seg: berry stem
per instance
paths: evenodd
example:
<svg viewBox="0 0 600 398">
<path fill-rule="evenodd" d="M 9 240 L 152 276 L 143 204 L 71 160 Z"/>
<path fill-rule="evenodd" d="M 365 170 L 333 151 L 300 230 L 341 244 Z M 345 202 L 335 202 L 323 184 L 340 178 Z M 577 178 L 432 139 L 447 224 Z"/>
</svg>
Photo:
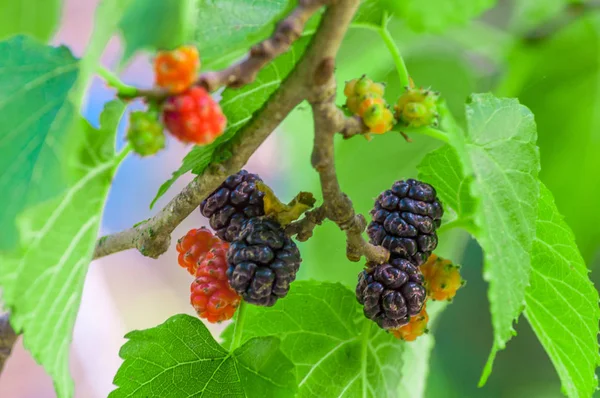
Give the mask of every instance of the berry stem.
<svg viewBox="0 0 600 398">
<path fill-rule="evenodd" d="M 408 134 L 415 133 L 431 137 L 439 140 L 445 143 L 449 143 L 449 139 L 447 134 L 440 130 L 427 126 L 415 128 L 402 128 L 401 132 Z"/>
<path fill-rule="evenodd" d="M 130 152 L 132 151 L 132 147 L 130 143 L 127 143 L 115 156 L 115 162 L 117 165 L 121 163 Z"/>
<path fill-rule="evenodd" d="M 406 87 L 410 86 L 410 81 L 408 71 L 406 65 L 402 56 L 396 44 L 387 27 L 389 17 L 388 16 L 387 12 L 385 12 L 382 20 L 381 27 L 377 30 L 382 39 L 387 47 L 394 61 L 396 68 L 398 72 L 399 79 L 402 87 Z"/>
<path fill-rule="evenodd" d="M 135 87 L 125 84 L 118 76 L 108 69 L 100 65 L 97 70 L 97 74 L 106 81 L 109 86 L 117 90 L 118 96 L 126 98 L 132 98 L 138 96 L 138 91 Z"/>
<path fill-rule="evenodd" d="M 230 352 L 234 352 L 241 344 L 243 329 L 243 324 L 244 324 L 246 308 L 247 304 L 242 300 L 237 310 L 237 314 L 234 326 L 233 338 L 230 347 Z"/>
</svg>

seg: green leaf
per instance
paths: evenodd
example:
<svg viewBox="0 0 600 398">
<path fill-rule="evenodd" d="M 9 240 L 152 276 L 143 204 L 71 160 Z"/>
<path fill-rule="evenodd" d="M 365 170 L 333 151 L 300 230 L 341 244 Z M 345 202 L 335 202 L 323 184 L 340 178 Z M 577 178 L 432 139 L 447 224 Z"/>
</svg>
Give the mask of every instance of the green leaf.
<svg viewBox="0 0 600 398">
<path fill-rule="evenodd" d="M 376 326 L 373 322 L 365 318 L 353 292 L 339 284 L 298 281 L 293 284 L 289 295 L 269 308 L 248 306 L 242 334 L 242 342 L 261 336 L 276 336 L 280 338 L 282 351 L 296 366 L 299 397 L 356 397 L 395 396 L 401 377 L 401 356 L 404 344 Z M 232 327 L 223 334 L 226 341 L 231 341 Z"/>
<path fill-rule="evenodd" d="M 196 25 L 195 40 L 201 55 L 203 64 L 209 68 L 222 68 L 226 62 L 234 59 L 247 52 L 252 45 L 270 35 L 277 21 L 293 7 L 295 2 L 286 0 L 197 0 L 197 7 L 198 11 Z"/>
<path fill-rule="evenodd" d="M 143 49 L 154 51 L 160 49 L 172 49 L 187 43 L 192 37 L 196 21 L 196 0 L 164 0 L 160 1 L 148 0 L 132 0 L 131 4 L 127 9 L 119 24 L 125 43 L 125 49 L 122 62 L 129 60 L 134 53 Z"/>
<path fill-rule="evenodd" d="M 5 230 L 0 236 L 0 250 L 9 250 L 18 243 L 15 220 L 20 211 L 27 206 L 48 199 L 62 190 L 66 185 L 61 173 L 62 168 L 60 148 L 68 141 L 68 130 L 76 112 L 69 99 L 69 93 L 77 79 L 78 65 L 76 60 L 65 47 L 54 48 L 46 46 L 26 36 L 17 36 L 0 43 L 0 100 L 0 184 L 0 191 L 4 192 L 2 205 L 0 209 L 0 223 Z"/>
<path fill-rule="evenodd" d="M 110 394 L 110 398 L 125 397 L 188 397 L 192 396 L 213 397 L 294 397 L 297 389 L 294 374 L 294 366 L 283 354 L 280 349 L 280 341 L 275 337 L 260 337 L 251 339 L 231 353 L 224 349 L 214 340 L 204 324 L 198 318 L 180 314 L 172 317 L 159 326 L 149 329 L 131 332 L 124 336 L 130 340 L 121 348 L 120 355 L 124 360 L 113 382 L 119 387 Z"/>
<path fill-rule="evenodd" d="M 224 89 L 220 105 L 228 121 L 227 128 L 223 135 L 209 145 L 195 147 L 186 155 L 180 168 L 173 173 L 173 177 L 162 185 L 150 206 L 154 206 L 156 202 L 172 185 L 182 175 L 190 171 L 196 174 L 202 174 L 211 162 L 221 162 L 228 156 L 227 144 L 236 137 L 236 133 L 248 123 L 252 121 L 253 117 L 263 106 L 269 98 L 281 84 L 300 59 L 310 38 L 303 38 L 295 43 L 290 50 L 265 67 L 258 75 L 255 82 L 240 89 Z"/>
<path fill-rule="evenodd" d="M 539 169 L 539 156 L 536 144 L 536 127 L 532 113 L 515 99 L 499 99 L 490 94 L 474 94 L 466 110 L 468 130 L 464 134 L 454 129 L 450 132 L 450 140 L 456 149 L 467 176 L 472 177 L 471 195 L 480 205 L 475 213 L 476 237 L 485 254 L 484 279 L 489 282 L 488 298 L 490 302 L 494 335 L 493 348 L 482 377 L 483 384 L 491 372 L 493 361 L 498 350 L 502 349 L 514 333 L 512 325 L 523 310 L 530 271 L 530 254 L 535 231 L 535 223 L 539 190 L 537 177 Z"/>
<path fill-rule="evenodd" d="M 393 0 L 387 0 L 389 5 L 395 12 L 396 16 L 404 20 L 409 27 L 417 31 L 423 31 L 439 33 L 451 27 L 456 26 L 464 25 L 469 21 L 495 5 L 496 0 L 405 0 L 401 1 Z"/>
<path fill-rule="evenodd" d="M 72 397 L 73 387 L 69 372 L 68 357 L 73 325 L 77 314 L 87 268 L 91 258 L 101 219 L 102 210 L 118 161 L 114 156 L 114 143 L 118 122 L 125 108 L 123 103 L 119 101 L 108 104 L 101 118 L 102 126 L 98 131 L 81 119 L 79 134 L 70 145 L 71 151 L 61 158 L 69 170 L 70 186 L 57 197 L 27 209 L 18 216 L 18 225 L 21 238 L 21 247 L 17 257 L 0 257 L 0 282 L 3 292 L 3 299 L 11 314 L 11 324 L 16 332 L 24 332 L 24 345 L 53 378 L 58 397 Z"/>
<path fill-rule="evenodd" d="M 56 28 L 60 18 L 61 4 L 61 0 L 0 0 L 0 39 L 16 34 L 26 34 L 35 37 L 41 41 L 46 42 L 51 38 Z"/>
<path fill-rule="evenodd" d="M 598 341 L 600 312 L 598 292 L 588 277 L 588 271 L 574 241 L 574 235 L 556 208 L 552 194 L 544 185 L 540 183 L 540 195 L 536 225 L 536 236 L 533 244 L 531 284 L 526 293 L 526 306 L 525 314 L 532 327 L 551 359 L 560 377 L 565 394 L 571 397 L 588 397 L 593 395 L 599 383 L 594 373 L 600 362 L 598 351 Z"/>
<path fill-rule="evenodd" d="M 113 20 L 128 1 L 104 0 L 99 6 L 96 18 L 96 27 L 83 59 L 78 64 L 66 47 L 55 48 L 43 45 L 29 37 L 17 36 L 0 43 L 0 150 L 4 154 L 0 159 L 0 190 L 5 193 L 5 200 L 0 210 L 0 221 L 6 230 L 0 237 L 0 250 L 10 250 L 17 244 L 18 238 L 15 227 L 15 219 L 22 209 L 48 199 L 62 192 L 67 186 L 63 173 L 65 166 L 62 160 L 66 155 L 65 145 L 76 141 L 79 132 L 75 126 L 79 110 L 88 82 L 98 63 L 100 56 L 116 25 Z"/>
<path fill-rule="evenodd" d="M 449 209 L 455 212 L 454 220 L 460 220 L 464 222 L 471 221 L 477 205 L 470 192 L 472 180 L 472 176 L 467 177 L 463 172 L 461 162 L 455 149 L 448 145 L 446 145 L 438 149 L 427 154 L 418 166 L 419 178 L 435 187 L 439 197 L 441 199 L 447 214 Z"/>
<path fill-rule="evenodd" d="M 387 0 L 366 0 L 362 1 L 360 6 L 356 13 L 352 22 L 353 25 L 365 25 L 380 28 L 386 9 L 391 7 L 387 4 Z"/>
</svg>

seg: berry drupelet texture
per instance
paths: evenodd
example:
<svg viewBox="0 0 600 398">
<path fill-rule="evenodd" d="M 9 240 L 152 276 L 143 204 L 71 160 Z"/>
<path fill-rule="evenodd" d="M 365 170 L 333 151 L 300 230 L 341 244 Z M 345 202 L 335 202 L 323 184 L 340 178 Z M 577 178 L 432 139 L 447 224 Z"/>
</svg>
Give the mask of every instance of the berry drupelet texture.
<svg viewBox="0 0 600 398">
<path fill-rule="evenodd" d="M 441 258 L 433 253 L 424 264 L 420 268 L 424 276 L 427 290 L 429 298 L 438 301 L 449 301 L 453 299 L 458 291 L 465 283 L 460 274 L 460 267 L 454 264 L 449 260 Z"/>
<path fill-rule="evenodd" d="M 168 51 L 159 51 L 154 61 L 154 68 L 156 83 L 157 86 L 167 89 L 170 93 L 177 94 L 182 92 L 189 88 L 194 82 L 200 66 L 200 59 L 198 51 L 195 46 L 183 46 L 174 50 Z"/>
<path fill-rule="evenodd" d="M 168 98 L 163 106 L 163 121 L 168 131 L 180 141 L 186 143 L 193 143 L 199 145 L 206 145 L 211 143 L 217 139 L 224 131 L 226 126 L 226 119 L 219 105 L 203 87 L 191 87 L 186 91 L 178 95 L 174 96 Z"/>
<path fill-rule="evenodd" d="M 273 306 L 278 299 L 286 296 L 300 266 L 301 260 L 300 252 L 294 242 L 287 236 L 282 228 L 277 222 L 263 218 L 253 218 L 247 222 L 237 238 L 231 245 L 227 254 L 227 259 L 229 266 L 227 273 L 231 287 L 240 294 L 244 300 L 250 303 L 263 306 Z"/>
<path fill-rule="evenodd" d="M 148 112 L 138 111 L 130 113 L 130 123 L 126 137 L 134 152 L 143 157 L 153 155 L 165 147 L 166 142 L 166 138 L 164 133 L 162 124 L 158 121 L 156 116 Z"/>
<path fill-rule="evenodd" d="M 429 317 L 426 310 L 426 306 L 424 305 L 420 313 L 415 316 L 411 317 L 409 323 L 396 329 L 391 330 L 391 333 L 397 338 L 406 341 L 414 341 L 420 336 L 428 332 L 427 326 L 429 319 Z"/>
<path fill-rule="evenodd" d="M 391 258 L 388 263 L 375 265 L 367 262 L 367 268 L 359 274 L 356 296 L 358 301 L 362 304 L 365 316 L 375 322 L 383 329 L 395 329 L 409 323 L 410 317 L 420 313 L 426 300 L 426 291 L 423 285 L 424 279 L 417 266 L 407 260 L 399 258 Z"/>
<path fill-rule="evenodd" d="M 208 252 L 199 263 L 196 273 L 196 278 L 190 287 L 190 302 L 200 317 L 207 320 L 212 323 L 221 322 L 232 318 L 239 305 L 241 298 L 230 286 L 226 275 L 227 265 L 226 256 L 229 245 L 225 242 L 219 241 Z"/>
<path fill-rule="evenodd" d="M 230 176 L 212 193 L 201 203 L 200 208 L 201 214 L 210 219 L 210 224 L 218 237 L 228 242 L 232 242 L 240 231 L 243 224 L 251 218 L 264 215 L 264 193 L 257 188 L 256 183 L 262 181 L 256 174 L 252 174 L 242 169 L 240 172 Z"/>
<path fill-rule="evenodd" d="M 374 208 L 371 212 L 372 220 L 367 229 L 371 242 L 376 245 L 381 245 L 390 251 L 393 255 L 405 258 L 417 265 L 422 265 L 437 246 L 436 229 L 440 226 L 443 213 L 442 205 L 437 198 L 435 189 L 428 184 L 411 179 L 404 181 L 397 181 L 390 190 L 383 191 L 376 200 Z"/>
<path fill-rule="evenodd" d="M 211 231 L 204 227 L 191 230 L 184 236 L 177 241 L 176 249 L 179 253 L 178 262 L 181 267 L 186 268 L 191 275 L 195 275 L 198 267 L 200 263 L 213 247 L 217 247 L 225 243 L 213 235 Z"/>
</svg>

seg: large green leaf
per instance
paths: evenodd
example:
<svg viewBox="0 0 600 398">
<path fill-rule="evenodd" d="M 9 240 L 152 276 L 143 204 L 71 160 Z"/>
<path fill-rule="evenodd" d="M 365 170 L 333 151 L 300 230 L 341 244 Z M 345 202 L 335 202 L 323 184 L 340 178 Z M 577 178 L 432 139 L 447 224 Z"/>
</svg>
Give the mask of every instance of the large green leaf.
<svg viewBox="0 0 600 398">
<path fill-rule="evenodd" d="M 26 34 L 34 37 L 44 42 L 48 41 L 51 37 L 55 30 L 60 18 L 61 4 L 61 0 L 0 0 L 0 39 L 16 34 Z"/>
<path fill-rule="evenodd" d="M 163 49 L 173 49 L 191 40 L 194 29 L 196 16 L 196 0 L 163 0 L 159 1 L 149 0 L 133 0 L 118 25 L 125 41 L 125 49 L 123 57 L 123 62 L 127 61 L 135 52 L 144 49 L 152 50 Z"/>
<path fill-rule="evenodd" d="M 596 369 L 600 363 L 598 348 L 599 321 L 600 315 L 598 292 L 588 277 L 588 271 L 574 241 L 574 235 L 558 211 L 551 192 L 542 184 L 540 190 L 540 196 L 536 226 L 536 236 L 533 244 L 531 284 L 526 293 L 526 306 L 525 315 L 551 359 L 560 377 L 564 392 L 570 397 L 590 397 L 596 390 L 598 381 L 595 375 Z"/>
<path fill-rule="evenodd" d="M 116 26 L 115 20 L 128 1 L 105 0 L 100 3 L 96 17 L 95 29 L 83 59 L 78 64 L 66 48 L 47 47 L 28 37 L 18 36 L 0 43 L 0 142 L 0 190 L 6 193 L 0 213 L 0 221 L 7 231 L 0 235 L 0 250 L 8 250 L 14 247 L 17 241 L 17 235 L 14 224 L 16 217 L 22 209 L 57 195 L 66 187 L 63 174 L 65 166 L 62 160 L 67 152 L 66 145 L 76 141 L 79 134 L 76 124 L 78 113 L 88 82 L 98 63 L 104 48 Z"/>
<path fill-rule="evenodd" d="M 214 142 L 208 145 L 195 147 L 186 155 L 180 168 L 173 173 L 173 177 L 163 184 L 151 204 L 151 208 L 155 203 L 171 186 L 179 177 L 190 171 L 196 174 L 201 174 L 212 161 L 219 161 L 229 156 L 224 146 L 231 140 L 235 138 L 237 132 L 246 124 L 251 121 L 254 114 L 259 110 L 292 70 L 302 55 L 310 38 L 303 38 L 295 43 L 290 50 L 265 67 L 258 75 L 255 82 L 240 89 L 229 89 L 224 90 L 220 104 L 228 122 L 226 131 Z"/>
<path fill-rule="evenodd" d="M 437 193 L 443 204 L 445 209 L 445 215 L 448 215 L 449 210 L 455 213 L 453 221 L 458 220 L 465 225 L 469 225 L 472 221 L 473 215 L 476 209 L 476 203 L 471 194 L 471 188 L 472 176 L 467 177 L 462 170 L 460 160 L 454 148 L 448 145 L 446 145 L 426 155 L 418 167 L 420 179 L 429 183 L 436 188 Z"/>
<path fill-rule="evenodd" d="M 230 61 L 249 51 L 252 45 L 268 36 L 274 28 L 275 22 L 291 9 L 295 2 L 286 0 L 197 0 L 197 28 L 195 34 L 196 43 L 202 57 L 203 62 L 207 67 L 214 68 L 224 67 L 224 62 Z"/>
<path fill-rule="evenodd" d="M 294 374 L 294 366 L 283 354 L 280 349 L 280 341 L 275 337 L 260 337 L 251 339 L 232 352 L 228 352 L 214 340 L 204 324 L 198 318 L 180 314 L 172 317 L 159 326 L 149 329 L 131 332 L 124 336 L 130 340 L 121 348 L 120 355 L 124 361 L 113 382 L 119 387 L 110 394 L 110 398 L 123 397 L 189 397 L 193 396 L 212 397 L 294 397 L 297 389 Z"/>
<path fill-rule="evenodd" d="M 468 128 L 464 135 L 460 130 L 451 129 L 450 140 L 456 149 L 466 175 L 473 178 L 471 194 L 480 205 L 475 213 L 476 236 L 485 254 L 484 279 L 489 282 L 488 298 L 490 302 L 494 335 L 493 347 L 481 381 L 488 378 L 497 351 L 504 348 L 506 343 L 514 335 L 513 324 L 523 310 L 525 299 L 525 290 L 529 283 L 531 246 L 535 233 L 535 220 L 537 215 L 539 156 L 536 144 L 536 128 L 532 113 L 515 99 L 500 99 L 488 94 L 474 94 L 466 110 Z"/>
<path fill-rule="evenodd" d="M 401 356 L 404 344 L 378 327 L 371 321 L 365 318 L 353 292 L 339 284 L 299 281 L 294 283 L 288 296 L 269 309 L 253 306 L 247 309 L 241 341 L 248 341 L 259 336 L 278 336 L 281 340 L 281 349 L 296 366 L 299 397 L 382 397 L 395 395 L 401 379 Z M 233 327 L 225 331 L 225 340 L 230 341 Z"/>
<path fill-rule="evenodd" d="M 68 366 L 69 344 L 81 297 L 85 275 L 91 258 L 101 219 L 102 210 L 118 161 L 114 155 L 114 142 L 117 126 L 125 105 L 119 101 L 111 103 L 107 106 L 101 118 L 101 127 L 98 131 L 81 119 L 79 126 L 79 136 L 70 144 L 71 151 L 61 159 L 70 170 L 69 176 L 74 179 L 69 187 L 57 197 L 26 209 L 18 218 L 21 246 L 18 257 L 0 257 L 0 282 L 3 292 L 3 299 L 11 314 L 11 324 L 18 333 L 24 332 L 24 345 L 53 378 L 58 397 L 72 397 L 73 389 Z"/>
<path fill-rule="evenodd" d="M 391 8 L 395 11 L 396 16 L 404 20 L 408 26 L 417 31 L 423 31 L 439 33 L 453 26 L 464 25 L 470 20 L 478 16 L 486 10 L 494 6 L 496 2 L 495 0 L 405 0 L 401 1 L 393 0 L 386 0 Z"/>
<path fill-rule="evenodd" d="M 502 94 L 518 97 L 522 103 L 529 107 L 535 115 L 538 128 L 542 167 L 540 178 L 554 194 L 557 205 L 575 234 L 578 246 L 587 262 L 591 265 L 600 247 L 600 212 L 596 211 L 600 192 L 600 122 L 600 26 L 600 14 L 596 13 L 581 18 L 545 40 L 535 44 L 518 46 L 511 55 L 508 74 L 501 90 Z"/>
<path fill-rule="evenodd" d="M 4 193 L 0 213 L 0 222 L 5 230 L 0 236 L 0 249 L 6 250 L 14 247 L 18 240 L 15 223 L 16 216 L 27 205 L 47 199 L 64 188 L 64 181 L 61 175 L 61 148 L 68 139 L 68 130 L 76 111 L 69 100 L 69 93 L 76 81 L 78 64 L 68 50 L 63 47 L 55 48 L 46 46 L 26 36 L 18 36 L 0 43 L 0 136 L 0 191 Z"/>
</svg>

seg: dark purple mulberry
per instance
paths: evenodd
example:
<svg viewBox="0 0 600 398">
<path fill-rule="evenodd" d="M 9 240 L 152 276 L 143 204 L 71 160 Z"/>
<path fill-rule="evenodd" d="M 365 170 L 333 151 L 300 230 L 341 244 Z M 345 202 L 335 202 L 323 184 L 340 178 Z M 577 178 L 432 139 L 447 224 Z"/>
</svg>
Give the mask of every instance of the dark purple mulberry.
<svg viewBox="0 0 600 398">
<path fill-rule="evenodd" d="M 436 229 L 440 226 L 443 213 L 442 205 L 436 196 L 436 191 L 431 185 L 412 179 L 404 181 L 397 181 L 390 190 L 383 191 L 376 200 L 374 209 L 371 211 L 372 221 L 369 225 L 367 231 L 372 243 L 383 246 L 395 255 L 409 260 L 418 266 L 424 263 L 432 252 L 437 246 L 437 240 Z"/>
<path fill-rule="evenodd" d="M 210 225 L 214 230 L 216 235 L 223 240 L 230 242 L 234 240 L 245 222 L 251 218 L 264 215 L 264 205 L 263 201 L 264 193 L 256 188 L 256 183 L 262 180 L 257 175 L 249 173 L 244 169 L 239 172 L 230 176 L 211 194 L 201 203 L 200 208 L 202 215 L 209 218 Z"/>
<path fill-rule="evenodd" d="M 300 266 L 301 260 L 300 252 L 294 242 L 287 236 L 282 228 L 277 222 L 262 218 L 253 218 L 246 223 L 236 239 L 231 244 L 227 254 L 228 267 L 227 274 L 231 287 L 241 295 L 245 301 L 253 304 L 265 306 L 273 306 L 278 299 L 286 296 Z"/>
<path fill-rule="evenodd" d="M 394 329 L 409 323 L 410 317 L 420 313 L 427 297 L 426 290 L 423 285 L 424 279 L 417 266 L 402 258 L 393 258 L 387 263 L 378 265 L 367 262 L 367 268 L 359 274 L 358 283 L 356 290 L 356 298 L 363 306 L 365 316 L 375 322 L 383 329 Z"/>
</svg>

